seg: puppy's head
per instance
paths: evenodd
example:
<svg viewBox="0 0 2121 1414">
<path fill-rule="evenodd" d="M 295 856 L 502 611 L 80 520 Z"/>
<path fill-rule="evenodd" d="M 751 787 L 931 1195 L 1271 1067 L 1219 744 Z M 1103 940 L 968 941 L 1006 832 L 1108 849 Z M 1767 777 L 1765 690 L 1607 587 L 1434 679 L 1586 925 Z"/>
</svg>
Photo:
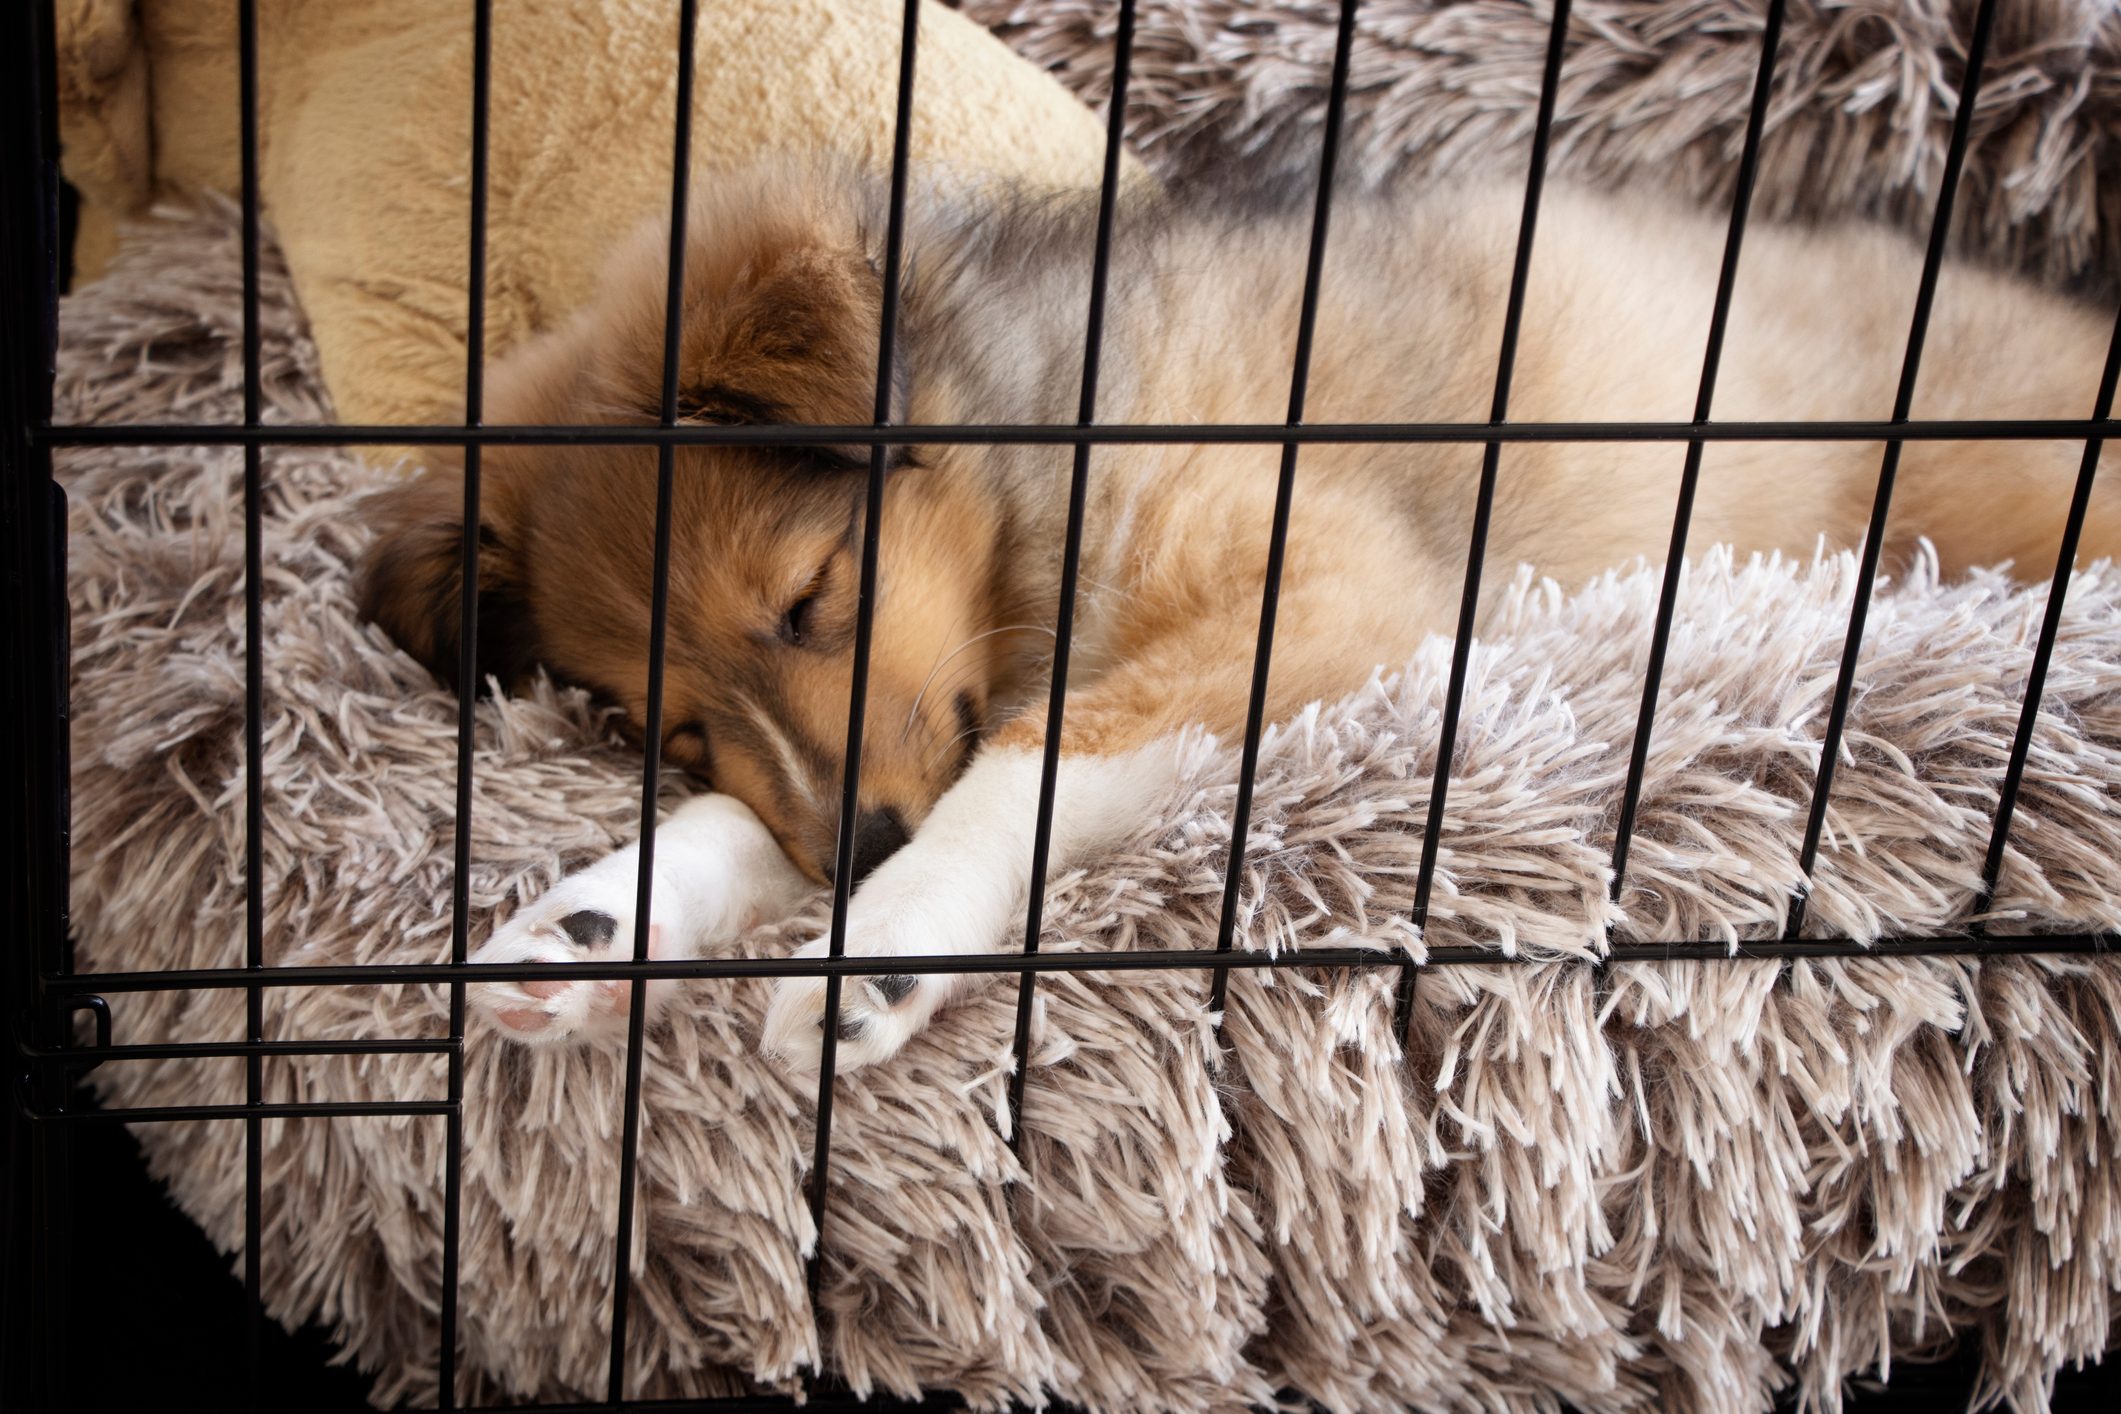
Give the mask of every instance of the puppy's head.
<svg viewBox="0 0 2121 1414">
<path fill-rule="evenodd" d="M 775 449 L 688 447 L 674 453 L 662 753 L 749 804 L 806 873 L 829 878 L 838 833 L 855 640 L 869 450 L 866 446 Z M 876 245 L 858 192 L 828 183 L 762 181 L 722 190 L 690 212 L 677 410 L 685 422 L 855 425 L 872 419 L 881 295 Z M 658 455 L 648 448 L 495 446 L 485 449 L 480 478 L 478 676 L 512 682 L 536 663 L 615 702 L 636 735 L 646 727 Z M 981 486 L 894 453 L 887 488 L 868 681 L 855 864 L 864 873 L 905 839 L 970 758 L 1002 660 L 990 606 L 1000 530 L 996 507 Z M 533 342 L 493 371 L 487 416 L 490 423 L 655 423 L 661 408 L 665 236 L 652 232 L 614 261 L 598 298 L 567 327 Z M 363 610 L 442 679 L 457 684 L 464 482 L 461 463 L 441 464 L 382 498 L 363 580 Z"/>
</svg>

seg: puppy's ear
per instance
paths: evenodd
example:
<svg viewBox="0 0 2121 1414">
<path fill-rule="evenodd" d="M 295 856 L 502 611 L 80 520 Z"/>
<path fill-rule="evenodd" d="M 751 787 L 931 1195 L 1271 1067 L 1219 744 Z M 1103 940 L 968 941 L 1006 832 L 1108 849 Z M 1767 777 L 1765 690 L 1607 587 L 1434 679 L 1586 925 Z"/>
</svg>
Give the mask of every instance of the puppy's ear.
<svg viewBox="0 0 2121 1414">
<path fill-rule="evenodd" d="M 759 247 L 715 289 L 709 286 L 705 307 L 688 321 L 678 413 L 682 420 L 740 424 L 847 425 L 871 423 L 875 411 L 877 354 L 882 304 L 882 278 L 860 248 L 820 242 Z M 867 445 L 789 448 L 795 460 L 827 471 L 868 466 Z M 903 406 L 905 358 L 894 358 L 894 405 Z M 887 447 L 887 465 L 901 461 L 904 448 Z"/>
<path fill-rule="evenodd" d="M 444 683 L 460 691 L 463 512 L 463 476 L 458 466 L 443 461 L 414 479 L 380 494 L 371 505 L 368 518 L 377 531 L 358 576 L 359 610 Z M 494 677 L 507 687 L 527 676 L 537 657 L 527 589 L 521 573 L 520 544 L 495 493 L 499 478 L 485 478 L 478 538 L 478 601 L 475 672 L 480 690 Z"/>
</svg>

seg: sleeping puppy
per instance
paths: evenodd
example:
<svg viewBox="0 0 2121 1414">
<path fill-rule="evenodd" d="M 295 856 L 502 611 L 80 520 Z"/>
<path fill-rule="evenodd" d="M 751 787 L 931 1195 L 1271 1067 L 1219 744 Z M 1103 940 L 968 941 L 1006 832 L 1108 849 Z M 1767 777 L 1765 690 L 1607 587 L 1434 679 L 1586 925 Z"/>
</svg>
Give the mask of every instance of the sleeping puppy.
<svg viewBox="0 0 2121 1414">
<path fill-rule="evenodd" d="M 972 953 L 1021 945 L 1072 450 L 1066 447 L 929 445 L 892 452 L 884 514 L 847 946 L 855 954 Z M 855 633 L 867 447 L 680 448 L 675 464 L 663 756 L 713 783 L 657 831 L 651 953 L 684 957 L 792 908 L 833 869 Z M 1107 445 L 1094 450 L 1050 864 L 1062 870 L 1148 825 L 1191 728 L 1235 737 L 1244 723 L 1280 452 L 1276 446 Z M 776 170 L 716 181 L 689 213 L 679 385 L 685 421 L 845 425 L 871 420 L 882 300 L 883 192 L 844 173 Z M 1300 457 L 1267 705 L 1270 720 L 1348 692 L 1457 622 L 1480 449 L 1441 445 L 1307 445 Z M 894 418 L 913 423 L 1071 423 L 1077 414 L 1095 201 L 916 192 L 908 213 Z M 1320 301 L 1307 416 L 1315 423 L 1485 420 L 1522 201 L 1519 189 L 1474 187 L 1336 206 Z M 657 456 L 650 448 L 493 446 L 483 461 L 478 672 L 507 684 L 540 664 L 645 721 Z M 1310 214 L 1182 208 L 1144 197 L 1119 212 L 1097 415 L 1110 423 L 1275 423 L 1285 416 Z M 1723 242 L 1722 221 L 1658 204 L 1554 188 L 1543 205 L 1510 412 L 1519 421 L 1689 418 Z M 1715 407 L 1725 420 L 1888 417 L 1915 293 L 1920 253 L 1874 229 L 1800 230 L 1750 230 Z M 2107 329 L 2086 309 L 1970 268 L 1944 274 L 1914 407 L 1917 417 L 2081 417 L 2090 408 Z M 1683 453 L 1669 442 L 1507 446 L 1488 553 L 1568 584 L 1666 550 Z M 651 229 L 617 254 L 592 304 L 494 370 L 490 422 L 651 424 L 659 417 L 666 235 Z M 1886 554 L 1931 539 L 1947 569 L 2009 561 L 2043 577 L 2053 559 L 2081 447 L 2067 443 L 1908 444 Z M 1690 542 L 1793 552 L 1860 544 L 1881 456 L 1875 443 L 1710 444 Z M 364 588 L 366 612 L 440 676 L 456 671 L 461 475 L 441 465 L 382 500 Z M 522 907 L 474 961 L 567 960 L 631 955 L 636 851 L 625 849 Z M 891 1057 L 972 977 L 885 974 L 845 986 L 839 1065 Z M 568 1040 L 625 1017 L 626 983 L 477 986 L 476 1004 L 524 1041 Z M 821 1041 L 822 979 L 778 982 L 763 1044 L 793 1064 L 813 1063 Z M 2085 531 L 2087 558 L 2121 547 L 2121 500 L 2101 488 Z"/>
</svg>

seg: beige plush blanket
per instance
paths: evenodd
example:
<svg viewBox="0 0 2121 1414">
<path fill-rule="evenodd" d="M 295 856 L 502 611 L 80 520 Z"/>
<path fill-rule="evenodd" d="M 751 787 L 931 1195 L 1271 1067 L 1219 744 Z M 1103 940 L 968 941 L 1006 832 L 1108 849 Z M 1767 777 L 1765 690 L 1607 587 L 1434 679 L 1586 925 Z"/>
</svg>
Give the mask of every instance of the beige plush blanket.
<svg viewBox="0 0 2121 1414">
<path fill-rule="evenodd" d="M 956 1389 L 981 1407 L 1056 1397 L 1096 1410 L 1232 1410 L 1292 1388 L 1338 1409 L 1758 1411 L 1795 1381 L 1808 1408 L 1833 1408 L 1844 1378 L 1967 1339 L 1984 1352 L 1984 1394 L 2036 1409 L 2055 1369 L 2106 1349 L 2121 1283 L 2121 965 L 2088 958 L 1585 966 L 1580 960 L 1436 968 L 1422 977 L 1411 1035 L 1391 1034 L 1391 971 L 1238 973 L 1218 1030 L 1203 974 L 1055 975 L 1044 982 L 1018 1158 L 1002 1135 L 1013 987 L 986 986 L 890 1063 L 840 1079 L 821 1296 L 804 1285 L 812 1093 L 754 1055 L 763 984 L 696 984 L 647 1037 L 629 1394 L 789 1387 L 820 1362 L 861 1390 Z M 1604 870 L 1657 589 L 1654 573 L 1620 573 L 1569 597 L 1522 579 L 1473 663 L 1430 938 L 1406 926 L 1448 654 L 1443 643 L 1352 697 L 1277 726 L 1263 746 L 1238 947 L 1475 945 L 1526 959 L 1586 958 L 1604 940 L 1772 932 L 1787 892 L 1853 577 L 1849 561 L 1737 564 L 1703 547 L 1682 595 L 1628 892 L 1609 907 Z M 240 457 L 152 447 L 67 454 L 74 656 L 74 919 L 85 969 L 227 966 L 241 961 L 243 824 Z M 270 963 L 440 961 L 447 953 L 456 702 L 354 614 L 348 576 L 363 539 L 355 498 L 386 475 L 335 449 L 276 450 L 266 460 L 264 894 Z M 1874 607 L 1811 920 L 1865 937 L 1964 924 L 2044 596 L 1988 574 L 1946 585 L 1919 571 Z M 602 1395 L 619 1162 L 620 1049 L 526 1050 L 475 1028 L 466 1046 L 461 1371 L 466 1397 Z M 277 1318 L 327 1322 L 387 1401 L 434 1394 L 444 1128 L 438 1118 L 266 1122 L 263 1293 Z M 2121 925 L 2121 578 L 2103 565 L 2076 576 L 1995 913 L 2012 931 Z M 232 419 L 240 405 L 233 217 L 213 210 L 168 221 L 65 306 L 61 417 Z M 470 889 L 474 945 L 509 909 L 631 832 L 639 766 L 581 695 L 548 687 L 479 707 Z M 1206 742 L 1152 828 L 1110 858 L 1051 881 L 1046 950 L 1207 947 L 1219 898 L 1235 752 Z M 267 992 L 267 1034 L 308 1040 L 442 1035 L 444 992 L 389 985 Z M 184 1122 L 138 1130 L 155 1171 L 224 1251 L 242 1240 L 241 1127 Z M 268 1100 L 439 1099 L 440 1056 L 268 1060 Z M 265 369 L 270 420 L 328 419 L 317 358 L 277 262 L 267 266 Z M 119 1042 L 241 1036 L 241 992 L 113 996 Z M 238 1102 L 240 1062 L 131 1063 L 94 1072 L 108 1103 Z M 793 928 L 742 940 L 764 955 L 792 947 Z"/>
<path fill-rule="evenodd" d="M 317 342 L 323 376 L 343 419 L 354 423 L 456 420 L 463 390 L 472 108 L 471 0 L 302 0 L 259 5 L 260 192 Z M 669 204 L 678 0 L 506 0 L 493 6 L 487 352 L 497 354 L 582 300 L 616 236 Z M 239 189 L 236 0 L 59 0 L 64 171 L 85 192 L 82 253 L 89 274 L 110 257 L 116 220 L 169 193 Z M 715 0 L 699 7 L 692 154 L 701 178 L 776 154 L 825 151 L 879 166 L 889 164 L 897 89 L 902 0 Z M 1055 82 L 958 14 L 928 2 L 922 9 L 911 147 L 913 161 L 1046 186 L 1096 185 L 1104 147 L 1102 125 Z"/>
</svg>

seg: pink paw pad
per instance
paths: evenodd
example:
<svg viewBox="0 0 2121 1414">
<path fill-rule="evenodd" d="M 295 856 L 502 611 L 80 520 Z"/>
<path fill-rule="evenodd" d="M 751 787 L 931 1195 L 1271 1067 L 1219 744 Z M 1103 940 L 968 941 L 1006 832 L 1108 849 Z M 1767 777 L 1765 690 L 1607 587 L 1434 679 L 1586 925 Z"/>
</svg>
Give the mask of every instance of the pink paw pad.
<svg viewBox="0 0 2121 1414">
<path fill-rule="evenodd" d="M 599 1029 L 626 1016 L 632 1003 L 632 982 L 626 979 L 600 978 L 577 981 L 562 979 L 527 980 L 513 985 L 499 984 L 486 1010 L 499 1025 L 525 1038 L 569 1033 L 590 1025 Z M 631 956 L 631 938 L 618 939 L 618 921 L 610 914 L 591 908 L 571 912 L 547 927 L 556 926 L 580 952 L 577 960 L 618 960 Z M 664 955 L 664 930 L 661 924 L 650 924 L 648 956 L 653 959 Z"/>
</svg>

